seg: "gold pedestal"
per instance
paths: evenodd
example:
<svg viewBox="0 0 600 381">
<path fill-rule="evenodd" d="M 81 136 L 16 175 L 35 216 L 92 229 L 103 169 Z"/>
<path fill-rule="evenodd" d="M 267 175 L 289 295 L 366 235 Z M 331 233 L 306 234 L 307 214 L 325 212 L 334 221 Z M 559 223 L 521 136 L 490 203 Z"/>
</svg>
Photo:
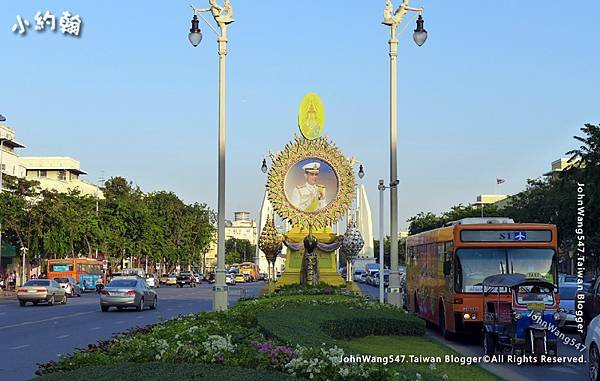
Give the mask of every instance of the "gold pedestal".
<svg viewBox="0 0 600 381">
<path fill-rule="evenodd" d="M 334 286 L 338 286 L 345 285 L 345 281 L 337 271 L 337 262 L 335 252 L 326 253 L 318 249 L 316 249 L 318 259 L 319 281 Z M 300 276 L 302 264 L 302 258 L 304 251 L 303 245 L 300 251 L 294 251 L 288 248 L 286 259 L 285 271 L 277 282 L 277 287 L 293 284 L 300 284 Z M 291 243 L 303 244 L 303 240 L 309 234 L 308 229 L 300 227 L 293 227 L 285 236 L 286 240 Z M 331 231 L 329 227 L 318 230 L 313 230 L 312 235 L 321 243 L 332 243 L 336 241 L 337 235 Z"/>
</svg>

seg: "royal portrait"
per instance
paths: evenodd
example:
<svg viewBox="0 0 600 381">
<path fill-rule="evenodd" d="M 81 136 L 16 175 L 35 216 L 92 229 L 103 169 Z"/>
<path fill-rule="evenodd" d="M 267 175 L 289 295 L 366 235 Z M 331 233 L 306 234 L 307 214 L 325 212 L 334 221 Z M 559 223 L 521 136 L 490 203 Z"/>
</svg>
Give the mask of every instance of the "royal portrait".
<svg viewBox="0 0 600 381">
<path fill-rule="evenodd" d="M 313 158 L 300 161 L 291 167 L 288 172 L 285 179 L 285 191 L 286 197 L 292 206 L 302 211 L 311 213 L 320 211 L 325 208 L 336 198 L 338 191 L 338 179 L 333 167 L 323 160 Z"/>
</svg>

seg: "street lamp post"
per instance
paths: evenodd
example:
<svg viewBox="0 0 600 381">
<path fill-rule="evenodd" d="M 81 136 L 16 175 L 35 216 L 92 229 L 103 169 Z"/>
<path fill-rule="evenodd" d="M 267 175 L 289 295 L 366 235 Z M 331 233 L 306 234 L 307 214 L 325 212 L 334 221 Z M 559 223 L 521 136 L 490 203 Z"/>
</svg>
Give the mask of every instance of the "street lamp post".
<svg viewBox="0 0 600 381">
<path fill-rule="evenodd" d="M 213 310 L 226 310 L 228 306 L 228 293 L 225 281 L 225 199 L 225 106 L 225 83 L 227 44 L 227 25 L 233 22 L 233 11 L 229 0 L 225 0 L 222 7 L 216 4 L 216 0 L 209 0 L 210 8 L 192 8 L 193 12 L 192 27 L 188 37 L 194 48 L 202 41 L 202 34 L 200 30 L 198 16 L 202 18 L 217 36 L 219 60 L 219 105 L 218 170 L 218 238 L 217 263 L 215 285 L 213 289 Z M 206 12 L 211 12 L 218 26 L 219 32 L 201 15 Z"/>
<path fill-rule="evenodd" d="M 379 193 L 379 260 L 379 275 L 380 279 L 379 290 L 379 300 L 382 305 L 385 301 L 384 294 L 385 285 L 384 287 L 384 273 L 385 269 L 384 252 L 384 237 L 383 214 L 384 191 L 389 188 L 396 188 L 399 182 L 398 180 L 397 180 L 386 187 L 384 184 L 384 180 L 380 178 L 378 187 Z"/>
<path fill-rule="evenodd" d="M 3 173 L 2 169 L 3 161 L 3 146 L 5 138 L 1 137 L 0 138 L 0 195 L 2 194 L 3 190 Z M 2 255 L 2 222 L 0 219 L 0 279 L 2 279 L 3 275 L 1 263 Z M 0 117 L 4 118 L 1 114 Z"/>
<path fill-rule="evenodd" d="M 2 194 L 3 190 L 3 173 L 2 169 L 3 161 L 3 148 L 4 140 L 8 140 L 7 139 L 0 136 L 0 195 Z M 3 279 L 3 275 L 1 263 L 2 259 L 2 222 L 0 219 L 0 280 Z M 0 122 L 2 122 L 6 121 L 6 118 L 2 115 L 0 113 Z"/>
<path fill-rule="evenodd" d="M 427 37 L 427 33 L 423 27 L 424 22 L 421 15 L 423 8 L 414 8 L 409 6 L 409 0 L 403 0 L 402 4 L 394 11 L 391 0 L 386 0 L 386 4 L 384 10 L 384 19 L 383 24 L 390 27 L 389 53 L 390 59 L 390 183 L 397 182 L 397 54 L 398 48 L 397 29 L 407 12 L 414 12 L 418 15 L 417 28 L 414 32 L 413 37 L 414 41 L 420 46 L 424 43 Z M 391 216 L 390 229 L 390 238 L 391 242 L 390 255 L 390 268 L 389 291 L 388 299 L 390 304 L 401 305 L 402 301 L 400 293 L 400 278 L 398 270 L 398 208 L 397 187 L 390 188 L 390 212 Z"/>
</svg>

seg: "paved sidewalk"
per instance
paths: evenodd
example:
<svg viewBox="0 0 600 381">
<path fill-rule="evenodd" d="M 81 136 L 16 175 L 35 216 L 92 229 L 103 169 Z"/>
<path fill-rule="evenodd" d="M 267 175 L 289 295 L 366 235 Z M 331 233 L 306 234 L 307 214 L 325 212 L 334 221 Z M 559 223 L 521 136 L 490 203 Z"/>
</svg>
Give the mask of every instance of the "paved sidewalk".
<svg viewBox="0 0 600 381">
<path fill-rule="evenodd" d="M 16 297 L 16 292 L 12 291 L 2 290 L 0 292 L 0 300 L 13 299 L 17 298 Z"/>
</svg>

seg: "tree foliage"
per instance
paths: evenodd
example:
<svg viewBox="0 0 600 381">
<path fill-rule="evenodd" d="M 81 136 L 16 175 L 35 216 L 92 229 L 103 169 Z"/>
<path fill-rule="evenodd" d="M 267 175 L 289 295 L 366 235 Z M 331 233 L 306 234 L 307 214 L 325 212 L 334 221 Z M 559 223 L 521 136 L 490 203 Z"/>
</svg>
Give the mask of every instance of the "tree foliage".
<svg viewBox="0 0 600 381">
<path fill-rule="evenodd" d="M 61 258 L 82 255 L 92 255 L 97 250 L 115 264 L 129 256 L 139 259 L 147 257 L 151 262 L 162 263 L 171 268 L 178 264 L 198 264 L 207 250 L 214 235 L 214 214 L 204 203 L 185 204 L 172 192 L 157 192 L 146 194 L 122 177 L 114 177 L 105 182 L 103 190 L 105 198 L 98 201 L 95 197 L 81 195 L 78 191 L 60 193 L 50 190 L 41 190 L 37 182 L 5 175 L 4 190 L 0 195 L 0 219 L 3 231 L 3 239 L 20 248 L 26 248 L 29 258 Z"/>
</svg>

